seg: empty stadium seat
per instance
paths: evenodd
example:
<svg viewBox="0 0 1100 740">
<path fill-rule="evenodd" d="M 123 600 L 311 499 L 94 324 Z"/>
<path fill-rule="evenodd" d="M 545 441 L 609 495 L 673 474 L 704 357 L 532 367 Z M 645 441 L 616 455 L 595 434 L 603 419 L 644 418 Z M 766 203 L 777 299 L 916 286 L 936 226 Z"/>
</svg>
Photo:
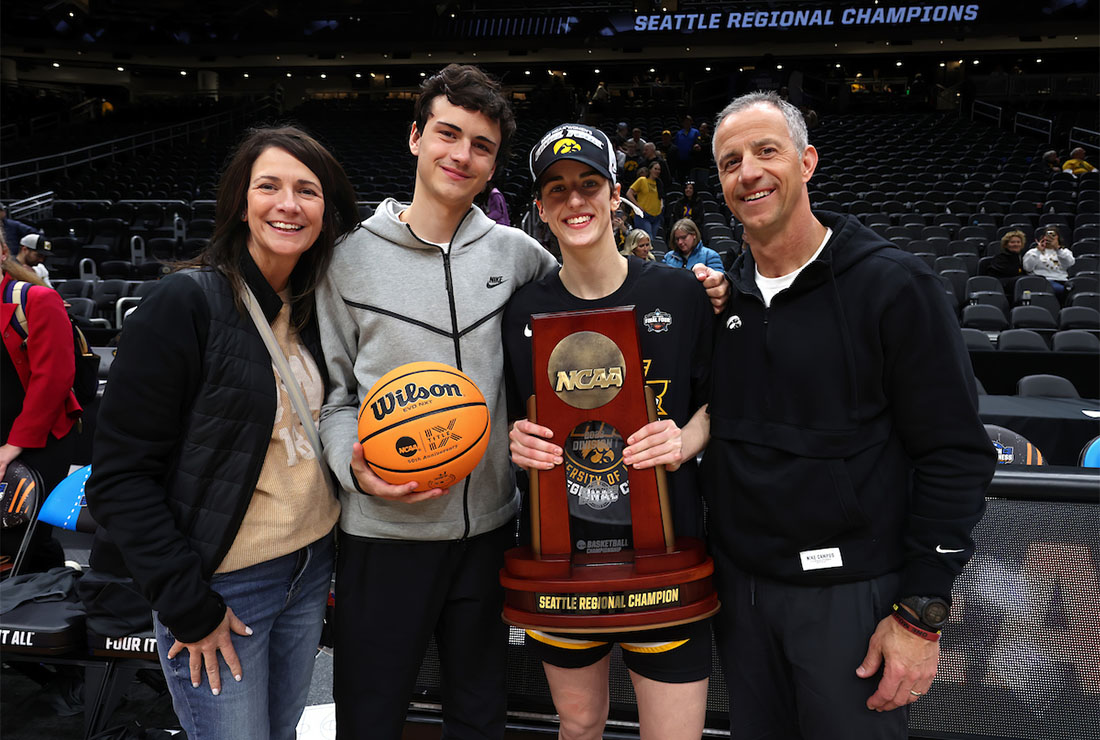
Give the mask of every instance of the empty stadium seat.
<svg viewBox="0 0 1100 740">
<path fill-rule="evenodd" d="M 1012 308 L 1010 314 L 1010 323 L 1013 329 L 1027 329 L 1048 330 L 1052 333 L 1059 328 L 1054 316 L 1044 307 L 1035 305 L 1026 305 Z"/>
<path fill-rule="evenodd" d="M 1082 306 L 1070 306 L 1062 309 L 1059 318 L 1059 329 L 1071 329 L 1100 330 L 1100 311 Z"/>
<path fill-rule="evenodd" d="M 1052 335 L 1052 346 L 1055 351 L 1082 352 L 1100 352 L 1100 339 L 1095 334 L 1082 330 L 1061 330 Z"/>
<path fill-rule="evenodd" d="M 994 346 L 986 333 L 978 329 L 965 327 L 961 329 L 966 346 L 969 351 L 994 351 Z"/>
<path fill-rule="evenodd" d="M 1048 374 L 1038 374 L 1022 377 L 1017 384 L 1017 394 L 1021 396 L 1042 397 L 1081 398 L 1079 394 L 1070 381 L 1060 376 Z"/>
<path fill-rule="evenodd" d="M 1028 329 L 1010 329 L 1001 332 L 998 336 L 997 350 L 1016 351 L 1033 351 L 1048 352 L 1049 348 L 1041 335 Z"/>
<path fill-rule="evenodd" d="M 978 304 L 976 305 L 968 305 L 963 308 L 962 323 L 963 327 L 995 332 L 1004 330 L 1008 328 L 1008 322 L 1003 312 L 995 306 Z"/>
</svg>

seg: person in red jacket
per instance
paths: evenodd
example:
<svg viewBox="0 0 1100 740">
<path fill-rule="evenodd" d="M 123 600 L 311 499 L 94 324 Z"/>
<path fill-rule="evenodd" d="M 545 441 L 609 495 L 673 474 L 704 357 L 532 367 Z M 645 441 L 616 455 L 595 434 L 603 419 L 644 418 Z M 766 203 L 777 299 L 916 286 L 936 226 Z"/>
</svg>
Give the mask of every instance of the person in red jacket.
<svg viewBox="0 0 1100 740">
<path fill-rule="evenodd" d="M 0 478 L 4 475 L 9 464 L 17 458 L 37 471 L 42 479 L 44 496 L 67 475 L 76 450 L 77 426 L 82 410 L 72 390 L 75 368 L 72 328 L 62 300 L 57 292 L 45 286 L 36 274 L 13 257 L 7 244 L 3 241 L 0 262 L 2 269 L 0 325 L 3 349 L 0 354 Z M 27 556 L 26 570 L 44 570 L 63 564 L 63 554 L 49 527 L 42 525 L 37 528 Z M 25 282 L 22 302 L 27 323 L 27 337 L 23 338 L 16 316 L 18 306 L 9 288 L 19 281 Z M 19 531 L 9 531 L 3 541 L 3 555 L 13 556 L 22 538 Z"/>
</svg>

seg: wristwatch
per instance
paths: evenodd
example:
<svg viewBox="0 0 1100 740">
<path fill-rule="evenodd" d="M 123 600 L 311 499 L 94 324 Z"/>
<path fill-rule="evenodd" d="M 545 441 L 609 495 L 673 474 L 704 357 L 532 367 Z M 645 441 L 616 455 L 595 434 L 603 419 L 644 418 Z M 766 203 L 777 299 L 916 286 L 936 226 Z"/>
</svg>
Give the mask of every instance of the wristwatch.
<svg viewBox="0 0 1100 740">
<path fill-rule="evenodd" d="M 910 596 L 900 600 L 899 603 L 912 609 L 920 621 L 932 631 L 940 631 L 949 619 L 950 606 L 944 599 L 937 597 Z"/>
</svg>

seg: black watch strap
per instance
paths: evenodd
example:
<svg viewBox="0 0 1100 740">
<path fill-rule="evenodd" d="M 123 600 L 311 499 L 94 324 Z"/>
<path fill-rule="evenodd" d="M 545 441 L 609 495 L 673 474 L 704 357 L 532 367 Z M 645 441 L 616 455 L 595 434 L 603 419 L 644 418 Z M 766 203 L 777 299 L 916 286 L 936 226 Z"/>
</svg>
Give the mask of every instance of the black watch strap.
<svg viewBox="0 0 1100 740">
<path fill-rule="evenodd" d="M 947 601 L 939 597 L 910 596 L 901 599 L 899 603 L 912 609 L 920 623 L 931 631 L 940 631 L 949 619 L 950 607 Z"/>
</svg>

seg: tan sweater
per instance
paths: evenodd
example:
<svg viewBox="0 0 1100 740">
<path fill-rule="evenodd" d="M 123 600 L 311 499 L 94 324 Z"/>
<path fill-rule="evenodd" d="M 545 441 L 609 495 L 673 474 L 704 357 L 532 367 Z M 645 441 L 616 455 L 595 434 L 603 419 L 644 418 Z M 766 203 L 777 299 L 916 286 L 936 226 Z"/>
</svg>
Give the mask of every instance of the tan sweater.
<svg viewBox="0 0 1100 740">
<path fill-rule="evenodd" d="M 270 442 L 256 488 L 233 544 L 216 571 L 220 573 L 235 571 L 291 553 L 320 538 L 333 529 L 339 517 L 339 501 L 329 493 L 321 466 L 294 410 L 285 387 L 280 378 L 278 384 L 278 404 Z M 314 359 L 300 342 L 289 321 L 290 307 L 285 303 L 271 328 L 301 389 L 316 425 L 324 395 L 323 382 Z"/>
</svg>

